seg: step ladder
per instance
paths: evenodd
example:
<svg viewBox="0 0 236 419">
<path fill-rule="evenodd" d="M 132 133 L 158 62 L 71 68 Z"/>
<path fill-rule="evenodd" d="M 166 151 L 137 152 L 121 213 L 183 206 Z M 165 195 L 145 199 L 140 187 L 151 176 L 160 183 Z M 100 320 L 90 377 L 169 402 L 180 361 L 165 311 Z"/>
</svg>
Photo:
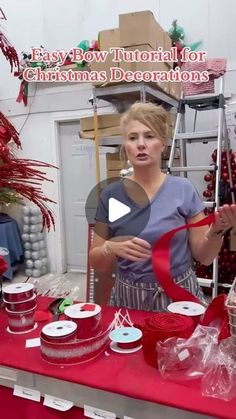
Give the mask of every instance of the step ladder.
<svg viewBox="0 0 236 419">
<path fill-rule="evenodd" d="M 177 116 L 173 139 L 167 169 L 167 174 L 180 174 L 186 178 L 189 171 L 195 171 L 206 172 L 210 171 L 215 173 L 215 180 L 214 201 L 208 201 L 204 202 L 205 207 L 212 208 L 217 211 L 220 205 L 221 181 L 220 182 L 221 170 L 221 151 L 225 149 L 227 157 L 227 163 L 231 195 L 231 199 L 233 203 L 235 202 L 233 189 L 233 185 L 230 160 L 230 143 L 227 128 L 225 110 L 225 98 L 223 93 L 224 87 L 224 78 L 221 77 L 220 82 L 219 95 L 213 94 L 193 96 L 187 96 L 180 99 L 177 111 Z M 187 143 L 191 144 L 196 143 L 207 143 L 211 141 L 217 142 L 217 159 L 215 165 L 203 166 L 187 166 L 187 151 L 186 147 Z M 218 109 L 218 122 L 216 130 L 197 132 L 196 129 L 197 116 L 199 111 L 209 111 Z M 198 278 L 199 285 L 212 288 L 212 298 L 218 295 L 218 285 L 229 288 L 231 285 L 218 283 L 218 258 L 215 258 L 213 264 L 213 275 L 212 279 Z M 194 115 L 193 132 L 186 132 L 185 127 L 185 115 L 187 106 L 195 111 Z M 180 153 L 180 167 L 174 167 L 173 164 L 175 153 L 178 146 Z"/>
</svg>

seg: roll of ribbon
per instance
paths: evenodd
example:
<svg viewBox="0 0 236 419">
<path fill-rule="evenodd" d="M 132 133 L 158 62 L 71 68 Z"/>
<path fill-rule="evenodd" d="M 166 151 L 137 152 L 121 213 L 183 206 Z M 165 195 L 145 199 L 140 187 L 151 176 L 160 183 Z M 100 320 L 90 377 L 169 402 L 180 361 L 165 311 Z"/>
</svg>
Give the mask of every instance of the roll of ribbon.
<svg viewBox="0 0 236 419">
<path fill-rule="evenodd" d="M 59 365 L 71 365 L 86 362 L 95 358 L 101 354 L 106 348 L 109 343 L 109 339 L 110 327 L 109 328 L 102 330 L 100 334 L 92 338 L 88 339 L 82 339 L 69 342 L 60 342 L 58 338 L 57 342 L 46 340 L 42 334 L 40 339 L 41 345 L 41 355 L 43 359 L 49 363 Z"/>
<path fill-rule="evenodd" d="M 142 333 L 140 329 L 133 327 L 121 327 L 112 331 L 109 336 L 112 342 L 111 341 L 110 347 L 113 351 L 121 353 L 131 353 L 141 349 L 142 345 Z"/>
<path fill-rule="evenodd" d="M 67 320 L 63 321 L 58 321 L 52 322 L 44 326 L 41 332 L 41 339 L 50 343 L 65 343 L 74 341 L 76 339 L 77 331 L 77 324 L 72 321 L 68 321 Z"/>
<path fill-rule="evenodd" d="M 18 313 L 10 311 L 6 308 L 6 310 L 8 317 L 8 324 L 7 331 L 11 333 L 18 334 L 29 332 L 33 330 L 37 327 L 37 323 L 35 323 L 34 318 L 35 309 L 29 310 L 30 311 L 20 312 Z"/>
<path fill-rule="evenodd" d="M 98 304 L 84 303 L 78 303 L 66 308 L 64 312 L 65 316 L 76 323 L 78 327 L 77 334 L 77 339 L 86 339 L 95 336 L 101 332 L 101 308 Z"/>
<path fill-rule="evenodd" d="M 4 298 L 3 300 L 7 309 L 12 312 L 22 312 L 31 310 L 35 308 L 36 306 L 36 294 L 32 294 L 34 295 L 29 299 L 24 301 L 16 302 L 7 302 Z"/>
<path fill-rule="evenodd" d="M 149 318 L 146 318 L 142 327 L 143 335 L 143 349 L 144 357 L 147 363 L 152 366 L 157 367 L 157 362 L 156 343 L 159 341 L 163 341 L 171 337 L 177 337 L 188 338 L 192 333 L 194 329 L 194 323 L 191 317 L 184 316 L 179 314 L 167 313 L 158 313 Z"/>
<path fill-rule="evenodd" d="M 3 289 L 3 297 L 5 301 L 10 303 L 13 302 L 22 302 L 27 300 L 33 297 L 34 293 L 34 288 L 33 284 L 27 283 L 15 283 L 17 284 L 13 284 L 9 285 Z"/>
<path fill-rule="evenodd" d="M 190 301 L 178 301 L 180 302 L 175 302 L 168 305 L 167 309 L 171 312 L 173 313 L 185 315 L 191 317 L 195 325 L 197 325 L 201 319 L 202 316 L 206 309 L 203 305 Z"/>
</svg>

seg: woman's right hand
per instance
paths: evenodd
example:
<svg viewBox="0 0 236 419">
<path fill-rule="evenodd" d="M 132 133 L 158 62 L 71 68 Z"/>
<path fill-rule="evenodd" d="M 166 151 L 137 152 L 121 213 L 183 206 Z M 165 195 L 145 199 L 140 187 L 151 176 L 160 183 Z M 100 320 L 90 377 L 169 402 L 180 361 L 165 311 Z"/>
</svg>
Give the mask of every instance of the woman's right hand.
<svg viewBox="0 0 236 419">
<path fill-rule="evenodd" d="M 147 259 L 151 257 L 151 245 L 146 241 L 142 239 L 135 237 L 125 240 L 123 236 L 118 238 L 112 239 L 106 242 L 108 247 L 112 252 L 116 256 L 132 261 L 141 261 Z"/>
</svg>

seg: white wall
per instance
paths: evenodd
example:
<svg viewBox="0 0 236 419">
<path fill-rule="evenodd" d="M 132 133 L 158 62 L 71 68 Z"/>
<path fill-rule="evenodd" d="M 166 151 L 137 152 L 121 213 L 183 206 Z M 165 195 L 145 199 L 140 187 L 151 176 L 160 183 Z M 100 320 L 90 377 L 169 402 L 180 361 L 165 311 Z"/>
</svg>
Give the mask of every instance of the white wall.
<svg viewBox="0 0 236 419">
<path fill-rule="evenodd" d="M 236 7 L 235 0 L 177 0 L 122 0 L 118 1 L 104 0 L 71 0 L 67 1 L 61 0 L 7 0 L 1 0 L 1 6 L 7 17 L 7 22 L 1 21 L 2 26 L 6 28 L 7 34 L 19 53 L 23 50 L 28 50 L 33 46 L 42 45 L 50 50 L 55 49 L 69 49 L 77 44 L 83 39 L 96 39 L 98 31 L 118 26 L 118 16 L 122 13 L 141 10 L 151 10 L 164 29 L 168 30 L 173 19 L 178 18 L 180 24 L 184 27 L 186 34 L 186 42 L 191 42 L 199 39 L 203 41 L 202 48 L 207 50 L 209 56 L 227 57 L 230 66 L 236 67 L 236 58 L 235 54 L 236 44 L 236 28 L 235 24 L 236 14 Z M 8 64 L 0 57 L 1 74 L 0 87 L 0 99 L 15 98 L 18 90 L 18 81 L 10 76 Z"/>
<path fill-rule="evenodd" d="M 7 35 L 19 53 L 32 47 L 42 45 L 49 50 L 56 49 L 69 49 L 77 45 L 83 39 L 95 39 L 99 30 L 118 27 L 118 14 L 141 10 L 151 10 L 165 31 L 169 29 L 173 20 L 178 17 L 179 24 L 184 27 L 186 34 L 186 42 L 190 43 L 201 39 L 203 43 L 201 49 L 207 50 L 209 57 L 226 57 L 228 61 L 228 68 L 236 68 L 236 27 L 235 23 L 236 13 L 236 5 L 234 0 L 198 0 L 122 0 L 118 1 L 104 0 L 50 0 L 1 0 L 1 6 L 7 17 L 7 22 L 1 21 Z M 24 156 L 54 163 L 55 153 L 50 127 L 51 113 L 74 112 L 78 109 L 84 109 L 85 113 L 92 112 L 88 100 L 91 93 L 91 85 L 63 85 L 58 86 L 43 84 L 37 84 L 37 90 L 32 85 L 29 108 L 15 102 L 19 89 L 19 81 L 10 74 L 9 65 L 1 55 L 0 60 L 1 75 L 0 80 L 0 108 L 12 121 L 19 130 L 24 126 L 21 135 Z M 52 271 L 56 268 L 54 252 L 56 236 L 52 232 L 48 238 Z M 236 72 L 229 75 L 226 89 L 236 93 Z M 57 184 L 48 184 L 45 188 L 45 193 L 53 198 L 57 193 Z M 199 158 L 202 153 L 200 148 L 193 153 Z M 54 172 L 50 170 L 49 176 L 54 178 Z M 207 159 L 210 154 L 204 153 Z M 216 124 L 213 118 L 211 124 Z"/>
</svg>

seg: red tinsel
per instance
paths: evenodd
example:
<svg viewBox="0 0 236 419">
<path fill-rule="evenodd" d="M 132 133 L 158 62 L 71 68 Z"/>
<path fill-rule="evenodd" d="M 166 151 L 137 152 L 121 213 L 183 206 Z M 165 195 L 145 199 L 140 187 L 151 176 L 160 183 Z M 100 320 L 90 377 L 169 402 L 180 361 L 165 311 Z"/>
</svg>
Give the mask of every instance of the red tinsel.
<svg viewBox="0 0 236 419">
<path fill-rule="evenodd" d="M 0 33 L 0 49 L 1 49 L 3 54 L 8 61 L 9 61 L 12 73 L 13 69 L 16 69 L 16 71 L 19 71 L 19 59 L 16 51 L 14 47 L 10 44 L 5 35 L 1 32 Z"/>
<path fill-rule="evenodd" d="M 55 203 L 51 199 L 47 198 L 43 193 L 41 189 L 41 182 L 50 180 L 46 178 L 46 174 L 36 168 L 45 168 L 54 167 L 54 166 L 34 160 L 24 159 L 17 159 L 9 149 L 8 144 L 12 139 L 18 147 L 21 148 L 21 144 L 18 133 L 14 127 L 0 111 L 0 190 L 3 189 L 12 190 L 13 193 L 28 199 L 38 206 L 41 211 L 43 219 L 43 227 L 45 227 L 49 230 L 52 224 L 55 227 L 54 219 L 51 210 L 47 207 L 46 202 Z M 20 72 L 18 56 L 14 47 L 9 42 L 6 37 L 0 29 L 0 48 L 6 59 L 10 62 L 11 72 L 15 69 L 15 74 Z M 0 9 L 0 19 L 6 19 L 6 18 L 1 8 Z"/>
<path fill-rule="evenodd" d="M 18 195 L 28 199 L 37 205 L 41 211 L 43 219 L 43 227 L 45 227 L 49 230 L 52 224 L 55 227 L 54 219 L 51 210 L 46 205 L 47 202 L 54 203 L 54 201 L 46 197 L 41 190 L 41 183 L 45 181 L 50 181 L 46 176 L 45 172 L 42 172 L 39 168 L 55 167 L 41 161 L 26 159 L 19 159 L 14 156 L 8 147 L 9 140 L 13 139 L 17 146 L 21 148 L 21 143 L 17 132 L 13 126 L 1 112 L 0 115 L 0 188 L 6 188 L 11 190 Z"/>
<path fill-rule="evenodd" d="M 5 145 L 12 139 L 13 139 L 16 145 L 21 148 L 21 144 L 18 133 L 14 127 L 3 114 L 3 113 L 0 112 L 0 143 L 4 145 Z M 0 155 L 1 157 L 1 153 Z"/>
<path fill-rule="evenodd" d="M 5 149 L 6 152 L 4 156 L 1 153 L 1 146 L 0 148 L 0 154 L 3 163 L 0 166 L 0 188 L 8 188 L 12 190 L 23 197 L 28 199 L 37 205 L 41 211 L 43 219 L 43 226 L 50 230 L 51 225 L 55 226 L 54 219 L 51 210 L 46 205 L 47 202 L 52 203 L 56 203 L 44 195 L 41 189 L 41 181 L 50 181 L 45 175 L 45 173 L 35 168 L 36 167 L 54 167 L 54 166 L 34 160 L 13 158 L 6 147 Z"/>
</svg>

